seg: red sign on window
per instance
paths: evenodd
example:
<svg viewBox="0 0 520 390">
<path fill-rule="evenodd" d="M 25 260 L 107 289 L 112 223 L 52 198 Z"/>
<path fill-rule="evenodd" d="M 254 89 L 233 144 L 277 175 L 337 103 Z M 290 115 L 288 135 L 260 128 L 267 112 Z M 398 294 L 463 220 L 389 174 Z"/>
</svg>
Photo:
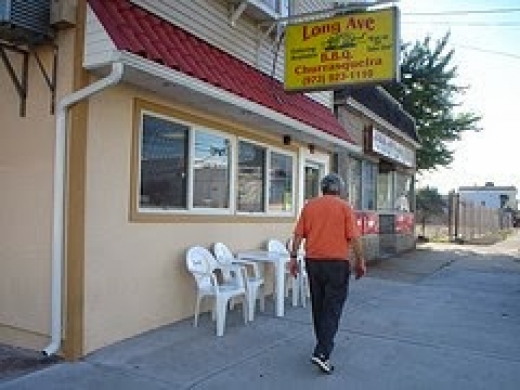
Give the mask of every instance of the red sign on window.
<svg viewBox="0 0 520 390">
<path fill-rule="evenodd" d="M 379 230 L 379 220 L 377 212 L 363 211 L 356 211 L 356 218 L 358 227 L 362 235 L 371 234 L 378 234 Z"/>
<path fill-rule="evenodd" d="M 396 233 L 411 233 L 413 232 L 414 224 L 414 214 L 412 213 L 401 213 L 403 214 L 398 214 L 396 215 L 395 224 L 395 229 Z"/>
</svg>

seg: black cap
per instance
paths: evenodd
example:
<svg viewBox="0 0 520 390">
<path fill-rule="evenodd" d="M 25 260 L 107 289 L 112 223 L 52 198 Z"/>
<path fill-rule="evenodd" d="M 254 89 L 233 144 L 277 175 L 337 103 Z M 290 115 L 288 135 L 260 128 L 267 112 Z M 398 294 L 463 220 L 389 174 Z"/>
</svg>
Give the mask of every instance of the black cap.
<svg viewBox="0 0 520 390">
<path fill-rule="evenodd" d="M 338 175 L 334 173 L 331 173 L 322 178 L 321 183 L 322 194 L 340 194 L 344 186 L 344 182 L 342 178 Z"/>
</svg>

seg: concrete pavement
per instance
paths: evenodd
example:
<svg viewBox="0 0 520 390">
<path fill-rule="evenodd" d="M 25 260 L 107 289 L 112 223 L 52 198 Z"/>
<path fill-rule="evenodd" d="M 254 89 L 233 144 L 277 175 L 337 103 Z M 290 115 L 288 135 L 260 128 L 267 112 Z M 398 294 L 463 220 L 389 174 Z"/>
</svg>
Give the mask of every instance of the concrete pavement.
<svg viewBox="0 0 520 390">
<path fill-rule="evenodd" d="M 517 232 L 504 242 L 489 247 L 440 244 L 424 244 L 416 251 L 371 265 L 368 276 L 358 281 L 353 280 L 332 359 L 337 368 L 332 375 L 321 374 L 309 361 L 313 340 L 309 308 L 288 308 L 285 318 L 274 318 L 272 305 L 245 327 L 240 313 L 232 313 L 228 319 L 224 338 L 214 336 L 214 325 L 207 315 L 202 316 L 199 327 L 193 329 L 190 320 L 164 327 L 102 349 L 75 363 L 58 363 L 27 375 L 0 383 L 0 389 L 129 389 L 293 389 L 423 389 L 472 389 L 520 389 L 520 236 Z"/>
</svg>

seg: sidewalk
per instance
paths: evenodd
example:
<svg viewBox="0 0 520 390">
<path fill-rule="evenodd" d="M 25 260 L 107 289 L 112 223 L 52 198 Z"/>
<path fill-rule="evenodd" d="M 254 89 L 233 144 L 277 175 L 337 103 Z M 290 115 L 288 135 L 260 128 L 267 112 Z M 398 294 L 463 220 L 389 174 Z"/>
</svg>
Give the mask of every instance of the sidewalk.
<svg viewBox="0 0 520 390">
<path fill-rule="evenodd" d="M 309 308 L 293 308 L 288 305 L 285 318 L 274 318 L 272 305 L 245 327 L 240 312 L 229 316 L 224 337 L 217 338 L 208 315 L 203 315 L 198 328 L 193 328 L 190 320 L 171 325 L 102 349 L 76 363 L 59 363 L 15 379 L 0 382 L 0 389 L 129 389 L 302 389 L 361 389 L 365 390 L 448 389 L 466 390 L 489 389 L 518 389 L 520 381 L 520 238 L 518 232 L 506 241 L 490 247 L 437 244 L 422 244 L 418 250 L 399 257 L 382 261 L 369 267 L 369 276 L 358 281 L 352 280 L 350 293 L 332 359 L 337 368 L 332 375 L 321 374 L 309 361 L 313 340 Z"/>
</svg>

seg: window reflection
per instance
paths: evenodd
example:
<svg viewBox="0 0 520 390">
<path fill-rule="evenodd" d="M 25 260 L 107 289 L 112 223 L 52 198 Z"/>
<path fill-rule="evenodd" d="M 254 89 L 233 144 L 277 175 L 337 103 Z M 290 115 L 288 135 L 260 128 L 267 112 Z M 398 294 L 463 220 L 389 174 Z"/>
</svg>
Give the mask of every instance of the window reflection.
<svg viewBox="0 0 520 390">
<path fill-rule="evenodd" d="M 144 115 L 142 123 L 141 146 L 141 180 L 140 207 L 147 208 L 155 207 L 166 208 L 186 208 L 187 161 L 188 139 L 188 127 L 156 117 Z"/>
<path fill-rule="evenodd" d="M 320 189 L 320 171 L 319 167 L 309 166 L 305 166 L 305 177 L 304 200 L 306 201 L 318 196 Z"/>
<path fill-rule="evenodd" d="M 393 176 L 391 171 L 387 172 L 378 172 L 377 193 L 377 206 L 378 210 L 393 210 Z"/>
<path fill-rule="evenodd" d="M 223 137 L 201 131 L 195 132 L 194 157 L 193 206 L 203 208 L 229 208 L 230 171 L 230 147 L 229 140 Z"/>
<path fill-rule="evenodd" d="M 354 158 L 350 158 L 349 163 L 349 192 L 348 190 L 349 201 L 352 207 L 357 210 L 361 210 L 361 165 L 362 167 L 361 160 Z"/>
<path fill-rule="evenodd" d="M 400 172 L 396 172 L 395 183 L 395 198 L 394 207 L 396 210 L 410 212 L 410 199 L 412 180 L 412 176 Z"/>
<path fill-rule="evenodd" d="M 266 151 L 265 149 L 247 142 L 239 141 L 238 152 L 238 183 L 237 206 L 237 211 L 254 212 L 262 212 L 265 208 L 265 198 L 264 193 L 265 173 Z"/>
<path fill-rule="evenodd" d="M 370 210 L 376 210 L 376 192 L 377 170 L 377 165 L 368 161 L 363 161 L 363 184 L 364 182 L 363 191 L 363 209 Z"/>
<path fill-rule="evenodd" d="M 293 208 L 293 188 L 292 165 L 292 157 L 278 153 L 272 152 L 270 158 L 270 183 L 269 206 L 270 210 L 275 211 L 291 211 Z"/>
<path fill-rule="evenodd" d="M 294 174 L 294 155 L 280 151 L 275 152 L 268 147 L 239 139 L 236 144 L 233 136 L 212 129 L 181 123 L 143 111 L 138 137 L 140 154 L 138 207 L 142 210 L 195 210 L 199 213 L 215 211 L 263 213 L 282 213 L 294 212 Z M 231 196 L 235 197 L 236 203 L 232 209 Z M 233 149 L 235 144 L 238 148 L 236 154 Z M 234 179 L 236 174 L 236 187 Z"/>
</svg>

